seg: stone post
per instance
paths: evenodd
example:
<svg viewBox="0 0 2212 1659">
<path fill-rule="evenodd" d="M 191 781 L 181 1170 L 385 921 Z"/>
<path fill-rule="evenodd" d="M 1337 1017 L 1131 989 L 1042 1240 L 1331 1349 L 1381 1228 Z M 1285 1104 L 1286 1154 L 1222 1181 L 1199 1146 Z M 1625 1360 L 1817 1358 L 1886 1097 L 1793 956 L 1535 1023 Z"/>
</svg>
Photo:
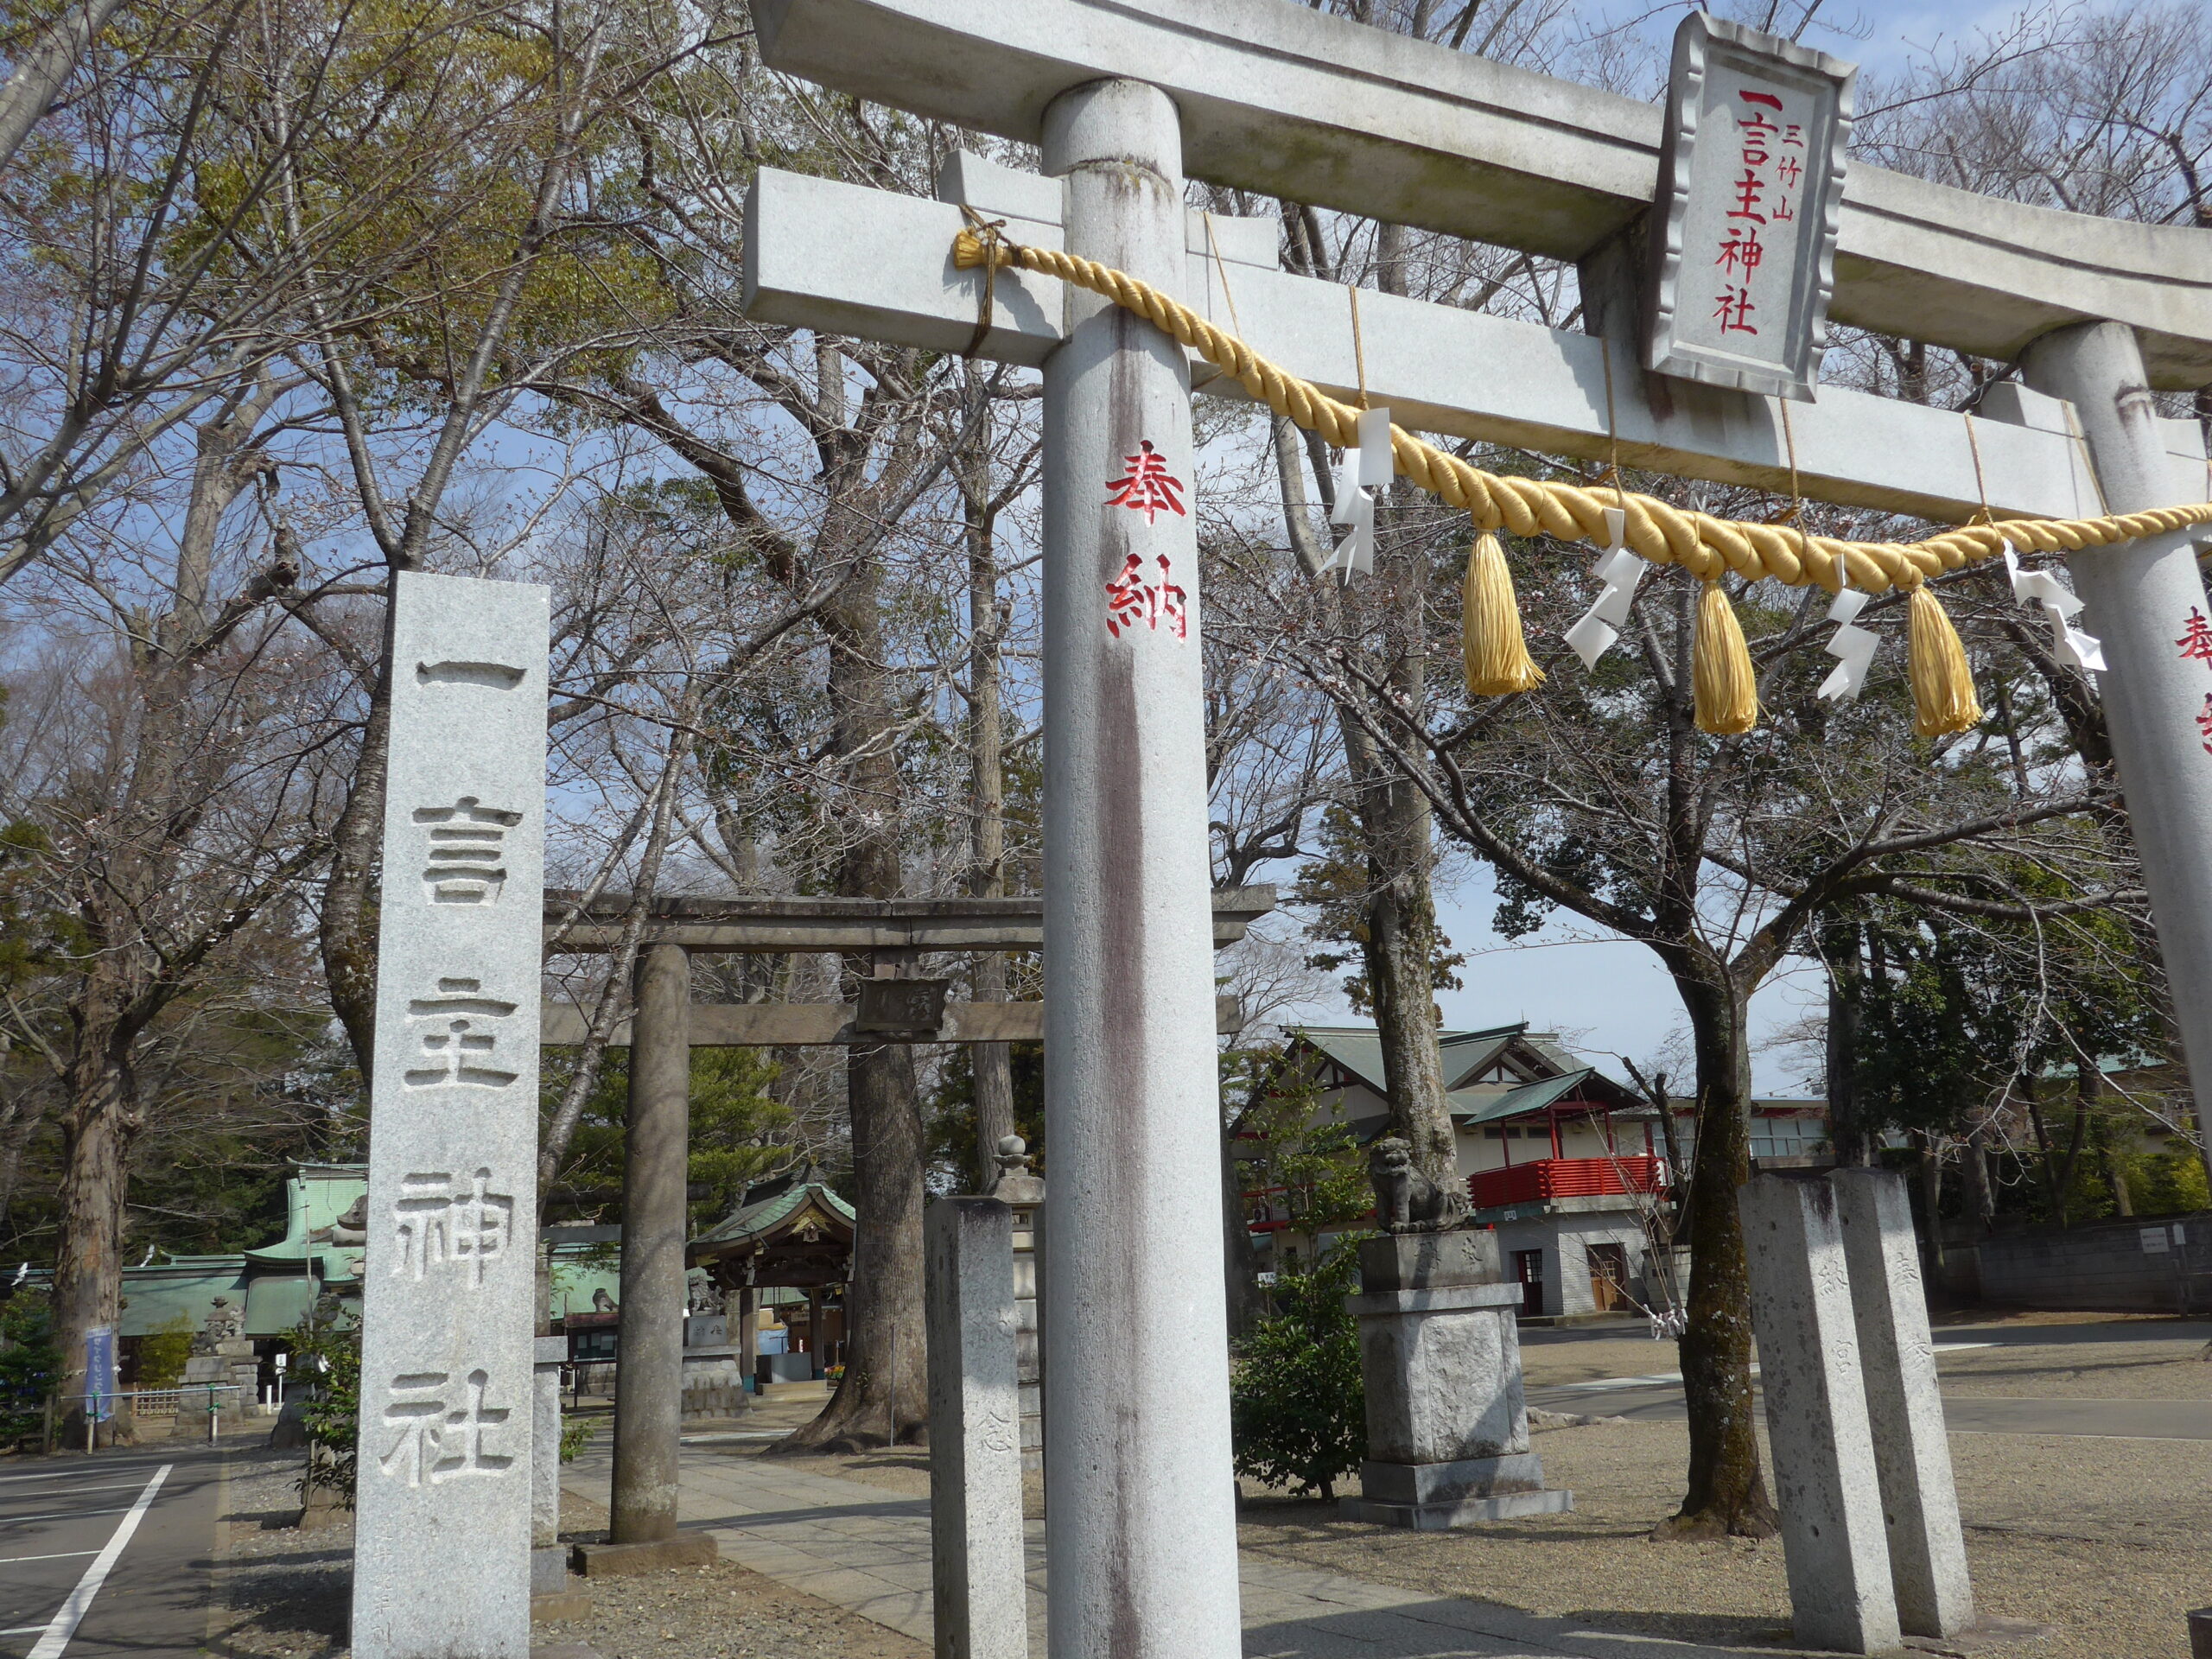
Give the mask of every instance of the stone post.
<svg viewBox="0 0 2212 1659">
<path fill-rule="evenodd" d="M 2212 1129 L 2212 731 L 2200 723 L 2212 714 L 2212 660 L 2182 654 L 2192 616 L 2212 617 L 2190 530 L 2073 555 L 2068 570 L 2086 608 L 2082 625 L 2101 640 L 2108 671 L 2097 677 L 2194 1090 L 2199 1131 Z M 2174 471 L 2132 328 L 2106 321 L 2058 328 L 2027 346 L 2020 360 L 2029 385 L 2075 404 L 2106 510 L 2119 513 L 2175 504 Z"/>
<path fill-rule="evenodd" d="M 1358 1324 L 1370 1457 L 1362 1465 L 1362 1496 L 1339 1501 L 1345 1518 L 1427 1530 L 1573 1509 L 1571 1492 L 1544 1490 L 1541 1460 L 1530 1447 L 1516 1320 L 1522 1298 L 1521 1286 L 1501 1282 L 1496 1234 L 1460 1230 L 1380 1236 L 1360 1246 L 1363 1292 L 1346 1300 Z"/>
<path fill-rule="evenodd" d="M 757 1387 L 759 1351 L 758 1346 L 758 1298 L 754 1287 L 747 1286 L 739 1289 L 739 1336 L 738 1340 L 741 1386 Z"/>
<path fill-rule="evenodd" d="M 1012 1215 L 1007 1205 L 991 1198 L 953 1198 L 932 1203 L 925 1217 L 935 1659 L 1027 1659 L 1027 1615 L 1016 1357 Z"/>
<path fill-rule="evenodd" d="M 535 1338 L 531 1481 L 531 1542 L 534 1550 L 542 1551 L 557 1547 L 559 1529 L 559 1448 L 563 1426 L 560 1397 L 560 1374 L 567 1355 L 567 1338 L 554 1335 Z"/>
<path fill-rule="evenodd" d="M 1929 1637 L 1954 1636 L 1974 1623 L 1974 1605 L 1909 1194 L 1902 1174 L 1868 1168 L 1837 1169 L 1832 1178 L 1836 1192 L 1899 1621 L 1904 1632 Z"/>
<path fill-rule="evenodd" d="M 688 1300 L 685 1273 L 688 1134 L 690 963 L 683 947 L 657 943 L 640 952 L 635 974 L 627 1109 L 619 1337 L 610 1536 L 616 1546 L 658 1543 L 676 1538 L 683 1330 Z"/>
<path fill-rule="evenodd" d="M 1887 1653 L 1901 1643 L 1847 1267 L 1834 1189 L 1823 1176 L 1758 1174 L 1738 1191 L 1749 1263 L 1752 1313 L 1796 1640 L 1802 1645 L 1859 1654 Z"/>
<path fill-rule="evenodd" d="M 548 602 L 545 588 L 403 572 L 395 577 L 391 632 L 393 685 L 385 817 L 372 1110 L 366 1203 L 352 1644 L 359 1659 L 528 1659 L 530 1613 L 531 1450 Z"/>
<path fill-rule="evenodd" d="M 1066 288 L 1067 336 L 1044 366 L 1044 530 L 1046 1063 L 1054 1243 L 1045 1266 L 1046 1423 L 1052 1659 L 1234 1659 L 1242 1650 L 1229 1413 L 1200 624 L 1188 381 L 1182 350 L 1148 324 L 1098 296 Z M 1065 178 L 1066 248 L 1179 292 L 1186 285 L 1180 137 L 1175 105 L 1156 87 L 1107 79 L 1059 94 L 1044 113 L 1043 170 Z"/>
</svg>

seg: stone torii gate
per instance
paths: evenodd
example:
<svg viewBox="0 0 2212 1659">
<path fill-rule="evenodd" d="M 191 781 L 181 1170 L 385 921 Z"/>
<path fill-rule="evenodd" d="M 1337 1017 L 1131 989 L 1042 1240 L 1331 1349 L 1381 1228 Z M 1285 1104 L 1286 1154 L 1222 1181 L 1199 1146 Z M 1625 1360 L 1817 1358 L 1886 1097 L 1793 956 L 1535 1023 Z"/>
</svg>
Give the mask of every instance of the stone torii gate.
<svg viewBox="0 0 2212 1659">
<path fill-rule="evenodd" d="M 1364 390 L 1406 426 L 1602 460 L 1786 492 L 1957 521 L 1986 503 L 2000 516 L 2084 517 L 2204 499 L 2207 462 L 2195 427 L 2158 418 L 2145 389 L 2212 383 L 2212 287 L 2202 281 L 2206 233 L 2052 213 L 1854 165 L 1840 214 L 1834 318 L 2021 365 L 2028 385 L 1994 387 L 1974 418 L 1827 387 L 1786 421 L 1771 399 L 1644 373 L 1637 334 L 1638 223 L 1657 191 L 1662 113 L 1651 106 L 1268 0 L 1189 0 L 1150 10 L 1104 0 L 753 0 L 769 66 L 921 114 L 1042 145 L 1042 179 L 956 158 L 938 194 L 1007 222 L 1012 237 L 1102 262 L 1173 293 L 1292 372 L 1345 397 L 1361 383 L 1344 290 L 1276 270 L 1271 239 L 1234 220 L 1186 221 L 1185 175 L 1579 262 L 1588 336 L 1363 293 Z M 1084 1314 L 1049 1322 L 1050 1642 L 1053 1659 L 1227 1659 L 1240 1650 L 1216 1186 L 1208 1186 L 1214 1089 L 1204 1030 L 1205 782 L 1194 528 L 1175 493 L 1189 477 L 1191 365 L 1166 336 L 1098 297 L 1003 269 L 980 355 L 1042 368 L 1044 387 L 1047 1109 L 1055 1163 L 1047 1301 Z M 2112 668 L 2100 678 L 2202 1111 L 2212 1097 L 2212 761 L 2198 728 L 2212 675 L 2173 647 L 2205 596 L 2189 531 L 2080 555 L 2070 569 Z M 745 310 L 754 319 L 954 352 L 969 347 L 984 280 L 950 264 L 957 208 L 764 168 L 748 202 Z M 1114 599 L 1135 580 L 1145 589 L 1138 626 Z"/>
<path fill-rule="evenodd" d="M 899 978 L 899 970 L 922 954 L 1042 950 L 1045 901 L 1036 897 L 887 900 L 823 898 L 662 898 L 652 901 L 639 938 L 631 1018 L 614 1027 L 608 1046 L 632 1048 L 623 1196 L 621 1383 L 616 1392 L 610 1544 L 677 1560 L 682 1549 L 703 1550 L 697 1534 L 677 1535 L 677 1485 L 685 1302 L 690 1052 L 693 1047 L 785 1046 L 885 1042 L 1018 1042 L 1043 1037 L 1042 1005 L 1032 1002 L 942 1003 L 942 984 Z M 878 978 L 862 984 L 861 1004 L 694 1004 L 690 998 L 693 954 L 830 954 L 872 956 Z M 544 935 L 549 951 L 595 955 L 620 948 L 632 895 L 605 893 L 578 912 L 580 894 L 556 891 L 545 894 Z M 1234 943 L 1276 903 L 1274 888 L 1261 886 L 1212 892 L 1202 904 L 1211 913 L 1210 950 Z M 556 1047 L 584 1043 L 589 1018 L 575 1004 L 547 1003 L 541 1013 L 540 1044 Z M 1223 1030 L 1237 1028 L 1235 999 L 1212 999 L 1210 969 L 1206 1004 Z M 876 993 L 926 985 L 929 993 L 911 1008 Z"/>
</svg>

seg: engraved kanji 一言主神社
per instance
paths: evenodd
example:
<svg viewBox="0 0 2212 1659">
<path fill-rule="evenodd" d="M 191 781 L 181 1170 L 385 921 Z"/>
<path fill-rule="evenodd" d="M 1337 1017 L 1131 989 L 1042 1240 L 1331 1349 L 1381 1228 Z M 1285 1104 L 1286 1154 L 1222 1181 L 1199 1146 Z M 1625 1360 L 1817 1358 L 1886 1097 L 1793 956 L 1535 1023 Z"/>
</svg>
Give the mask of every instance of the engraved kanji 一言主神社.
<svg viewBox="0 0 2212 1659">
<path fill-rule="evenodd" d="M 1181 517 L 1186 513 L 1180 499 L 1183 483 L 1166 471 L 1166 463 L 1148 440 L 1141 440 L 1140 452 L 1125 457 L 1125 475 L 1108 481 L 1109 494 L 1106 505 L 1144 512 L 1148 523 L 1155 521 L 1158 511 L 1167 510 Z"/>
<path fill-rule="evenodd" d="M 413 823 L 428 827 L 429 841 L 423 880 L 430 901 L 437 905 L 494 905 L 508 874 L 502 865 L 502 845 L 507 830 L 520 823 L 522 813 L 482 806 L 475 796 L 462 796 L 454 805 L 418 807 L 411 813 Z"/>
<path fill-rule="evenodd" d="M 493 1263 L 512 1248 L 514 1200 L 512 1195 L 490 1192 L 490 1168 L 479 1168 L 471 1178 L 458 1178 L 448 1173 L 411 1173 L 403 1181 L 400 1198 L 395 1205 L 394 1231 L 400 1255 L 393 1274 L 420 1281 L 440 1266 L 455 1265 L 480 1287 Z"/>
<path fill-rule="evenodd" d="M 517 1081 L 518 1072 L 492 1065 L 498 1034 L 488 1027 L 515 1014 L 518 1003 L 483 995 L 480 982 L 474 978 L 442 976 L 437 984 L 439 995 L 410 1000 L 410 1017 L 435 1020 L 440 1028 L 423 1032 L 420 1041 L 423 1064 L 403 1072 L 404 1083 L 412 1089 L 454 1084 L 503 1089 Z"/>
<path fill-rule="evenodd" d="M 2209 624 L 2201 609 L 2192 606 L 2183 634 L 2176 641 L 2181 658 L 2199 660 L 2212 665 L 2212 624 Z"/>
<path fill-rule="evenodd" d="M 397 1433 L 378 1462 L 382 1473 L 413 1489 L 467 1475 L 502 1475 L 515 1464 L 514 1455 L 494 1452 L 487 1438 L 508 1421 L 512 1409 L 488 1406 L 489 1374 L 477 1368 L 457 1382 L 448 1372 L 405 1373 L 392 1378 L 381 1420 Z"/>
<path fill-rule="evenodd" d="M 1154 584 L 1142 581 L 1142 559 L 1135 552 L 1128 554 L 1121 575 L 1105 586 L 1108 606 L 1106 623 L 1110 636 L 1118 638 L 1124 626 L 1133 630 L 1141 622 L 1156 631 L 1164 619 L 1179 639 L 1187 638 L 1186 596 L 1183 588 L 1171 582 L 1171 562 L 1166 555 L 1157 556 L 1160 580 Z"/>
</svg>

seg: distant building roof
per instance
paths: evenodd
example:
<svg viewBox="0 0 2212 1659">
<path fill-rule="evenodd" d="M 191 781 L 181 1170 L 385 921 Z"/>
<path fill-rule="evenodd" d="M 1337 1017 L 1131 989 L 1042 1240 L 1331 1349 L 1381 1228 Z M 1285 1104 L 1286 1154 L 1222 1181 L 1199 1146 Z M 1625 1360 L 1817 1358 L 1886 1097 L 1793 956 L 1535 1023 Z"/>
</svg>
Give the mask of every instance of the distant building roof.
<svg viewBox="0 0 2212 1659">
<path fill-rule="evenodd" d="M 1438 1042 L 1449 1110 L 1464 1128 L 1544 1109 L 1580 1091 L 1586 1097 L 1574 1104 L 1632 1111 L 1646 1105 L 1638 1096 L 1582 1061 L 1549 1032 L 1532 1032 L 1526 1021 L 1493 1027 L 1439 1033 Z M 1313 1049 L 1376 1096 L 1388 1096 L 1379 1033 L 1371 1027 L 1292 1027 L 1291 1039 Z M 1505 1077 L 1485 1075 L 1503 1071 Z"/>
</svg>

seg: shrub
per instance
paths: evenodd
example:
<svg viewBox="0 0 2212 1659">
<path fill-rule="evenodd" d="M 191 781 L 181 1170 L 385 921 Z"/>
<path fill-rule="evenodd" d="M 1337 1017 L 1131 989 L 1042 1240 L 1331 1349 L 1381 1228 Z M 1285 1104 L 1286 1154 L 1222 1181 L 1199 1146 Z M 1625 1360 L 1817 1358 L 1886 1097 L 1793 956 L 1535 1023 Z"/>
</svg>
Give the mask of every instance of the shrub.
<svg viewBox="0 0 2212 1659">
<path fill-rule="evenodd" d="M 1232 1427 L 1236 1471 L 1273 1485 L 1288 1485 L 1296 1495 L 1334 1498 L 1336 1480 L 1357 1467 L 1366 1453 L 1364 1402 L 1356 1323 L 1344 1305 L 1357 1282 L 1357 1236 L 1343 1236 L 1306 1272 L 1283 1271 L 1274 1287 L 1275 1313 L 1258 1322 L 1236 1351 L 1232 1382 Z"/>
<path fill-rule="evenodd" d="M 180 1313 L 139 1340 L 137 1387 L 143 1389 L 162 1389 L 175 1387 L 183 1378 L 197 1329 L 188 1315 Z"/>
<path fill-rule="evenodd" d="M 60 1367 L 60 1355 L 54 1338 L 53 1318 L 48 1297 L 42 1292 L 18 1290 L 0 1308 L 0 1442 L 12 1442 L 43 1431 L 45 1402 L 54 1387 Z"/>
<path fill-rule="evenodd" d="M 319 1310 L 299 1326 L 293 1340 L 293 1374 L 308 1387 L 301 1415 L 308 1446 L 308 1466 L 301 1481 L 302 1503 L 312 1503 L 317 1489 L 332 1494 L 342 1508 L 353 1508 L 356 1486 L 360 1351 L 359 1325 L 341 1325 Z"/>
</svg>

